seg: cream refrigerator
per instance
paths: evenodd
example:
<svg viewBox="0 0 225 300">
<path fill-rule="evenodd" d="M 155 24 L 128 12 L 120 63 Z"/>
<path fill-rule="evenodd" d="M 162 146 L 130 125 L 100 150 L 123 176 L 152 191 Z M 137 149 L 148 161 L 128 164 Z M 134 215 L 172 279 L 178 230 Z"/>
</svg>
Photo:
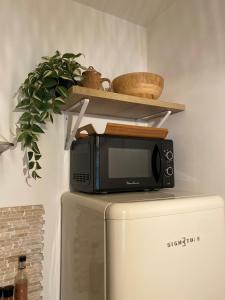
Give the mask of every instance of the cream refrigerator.
<svg viewBox="0 0 225 300">
<path fill-rule="evenodd" d="M 191 196 L 165 190 L 161 192 L 151 192 L 97 195 L 91 195 L 76 193 L 65 193 L 62 198 L 62 238 L 61 261 L 61 300 L 219 300 L 225 300 L 225 236 L 224 213 L 224 200 L 218 196 Z"/>
</svg>

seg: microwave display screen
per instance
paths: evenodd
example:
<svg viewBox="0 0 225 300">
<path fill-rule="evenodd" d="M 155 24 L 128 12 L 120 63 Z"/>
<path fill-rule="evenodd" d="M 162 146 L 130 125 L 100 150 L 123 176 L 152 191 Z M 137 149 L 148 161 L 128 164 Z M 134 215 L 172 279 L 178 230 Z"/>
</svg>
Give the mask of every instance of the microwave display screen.
<svg viewBox="0 0 225 300">
<path fill-rule="evenodd" d="M 138 178 L 151 177 L 150 170 L 151 157 L 152 153 L 149 149 L 141 149 L 121 148 L 108 148 L 108 164 L 109 178 Z"/>
</svg>

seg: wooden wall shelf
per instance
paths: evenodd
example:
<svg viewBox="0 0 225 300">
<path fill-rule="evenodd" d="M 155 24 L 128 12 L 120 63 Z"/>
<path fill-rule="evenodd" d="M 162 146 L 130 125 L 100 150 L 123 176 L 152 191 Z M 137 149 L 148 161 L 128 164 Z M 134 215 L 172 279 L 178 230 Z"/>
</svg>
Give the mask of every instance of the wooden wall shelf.
<svg viewBox="0 0 225 300">
<path fill-rule="evenodd" d="M 98 90 L 77 86 L 75 86 L 70 89 L 70 94 L 69 98 L 67 102 L 63 108 L 63 111 L 68 111 L 77 113 L 80 111 L 80 107 L 72 108 L 75 104 L 84 99 L 89 99 L 89 104 L 86 111 L 86 114 L 101 116 L 105 116 L 117 118 L 134 119 L 140 119 L 144 118 L 148 116 L 156 115 L 164 112 L 171 111 L 172 114 L 180 112 L 185 110 L 185 105 L 176 103 L 158 100 L 154 100 L 133 96 Z"/>
<path fill-rule="evenodd" d="M 67 120 L 67 128 L 65 148 L 67 150 L 69 149 L 72 142 L 81 123 L 83 116 L 86 114 L 95 116 L 110 117 L 122 119 L 149 120 L 164 115 L 157 127 L 160 127 L 169 116 L 171 114 L 177 113 L 185 110 L 185 105 L 176 103 L 158 100 L 154 100 L 110 92 L 82 87 L 74 86 L 69 90 L 69 98 L 63 108 L 64 113 L 68 115 Z M 73 115 L 77 113 L 78 115 L 72 131 Z"/>
</svg>

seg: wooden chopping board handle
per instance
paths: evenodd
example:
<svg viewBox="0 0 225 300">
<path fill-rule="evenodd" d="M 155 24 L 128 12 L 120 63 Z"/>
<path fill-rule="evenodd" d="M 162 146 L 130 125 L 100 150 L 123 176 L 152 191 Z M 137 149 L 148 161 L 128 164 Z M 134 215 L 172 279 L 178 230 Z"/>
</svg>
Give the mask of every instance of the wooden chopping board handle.
<svg viewBox="0 0 225 300">
<path fill-rule="evenodd" d="M 88 124 L 79 128 L 78 129 L 76 133 L 75 138 L 78 139 L 86 136 L 87 135 L 91 135 L 96 134 L 96 132 L 92 124 Z M 86 134 L 82 134 L 82 132 L 86 132 Z"/>
</svg>

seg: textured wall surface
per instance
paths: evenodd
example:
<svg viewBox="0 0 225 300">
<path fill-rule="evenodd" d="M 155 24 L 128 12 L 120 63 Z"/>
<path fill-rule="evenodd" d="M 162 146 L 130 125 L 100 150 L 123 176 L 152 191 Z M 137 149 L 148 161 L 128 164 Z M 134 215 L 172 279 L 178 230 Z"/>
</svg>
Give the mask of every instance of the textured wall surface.
<svg viewBox="0 0 225 300">
<path fill-rule="evenodd" d="M 22 206 L 6 208 L 1 208 L 0 211 L 0 286 L 4 286 L 10 284 L 14 284 L 15 276 L 17 272 L 18 260 L 18 256 L 22 254 L 27 254 L 27 271 L 29 283 L 28 287 L 29 295 L 29 300 L 38 300 L 42 299 L 41 293 L 42 291 L 42 272 L 43 250 L 43 238 L 44 210 L 42 206 L 37 205 L 35 206 Z"/>
</svg>

